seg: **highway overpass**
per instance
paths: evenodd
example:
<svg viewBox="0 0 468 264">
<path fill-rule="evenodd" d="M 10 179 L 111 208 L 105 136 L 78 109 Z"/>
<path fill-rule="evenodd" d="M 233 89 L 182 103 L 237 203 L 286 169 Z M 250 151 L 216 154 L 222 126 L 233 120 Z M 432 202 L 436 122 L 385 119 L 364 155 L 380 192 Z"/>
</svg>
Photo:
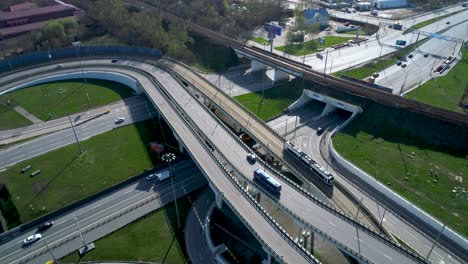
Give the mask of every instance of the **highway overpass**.
<svg viewBox="0 0 468 264">
<path fill-rule="evenodd" d="M 267 213 L 254 202 L 239 184 L 239 179 L 252 183 L 252 171 L 259 167 L 269 170 L 263 163 L 251 165 L 244 159 L 248 150 L 196 99 L 185 89 L 183 84 L 174 79 L 170 74 L 147 62 L 128 60 L 113 64 L 108 60 L 88 60 L 82 62 L 85 72 L 114 72 L 134 78 L 152 101 L 161 114 L 172 128 L 177 137 L 183 144 L 208 179 L 217 196 L 218 201 L 225 200 L 263 244 L 268 252 L 278 259 L 282 258 L 289 263 L 302 263 L 315 261 L 298 246 L 294 244 L 292 237 L 288 237 Z M 406 263 L 423 262 L 424 260 L 403 249 L 392 242 L 330 207 L 315 200 L 284 178 L 279 178 L 284 187 L 279 202 L 279 206 L 297 220 L 304 224 L 304 228 L 312 230 L 320 234 L 363 262 L 386 263 Z M 63 63 L 64 68 L 59 71 L 54 70 L 54 66 L 38 67 L 14 74 L 17 81 L 4 87 L 12 87 L 22 82 L 56 74 L 61 74 L 77 71 L 78 62 Z"/>
</svg>

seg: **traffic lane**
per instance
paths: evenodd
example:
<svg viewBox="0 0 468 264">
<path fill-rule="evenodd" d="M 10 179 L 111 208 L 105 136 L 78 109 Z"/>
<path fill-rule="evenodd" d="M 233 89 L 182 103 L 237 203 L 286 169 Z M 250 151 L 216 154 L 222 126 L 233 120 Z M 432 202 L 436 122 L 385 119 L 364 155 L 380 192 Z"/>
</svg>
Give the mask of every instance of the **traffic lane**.
<svg viewBox="0 0 468 264">
<path fill-rule="evenodd" d="M 95 217 L 96 215 L 108 213 L 111 209 L 122 207 L 140 200 L 159 192 L 163 192 L 173 186 L 167 181 L 158 184 L 158 192 L 153 187 L 154 181 L 150 182 L 146 181 L 146 179 L 142 179 L 132 185 L 117 191 L 103 198 L 72 211 L 54 220 L 55 224 L 49 229 L 41 233 L 47 235 L 43 238 L 56 236 L 60 237 L 65 228 L 74 228 L 74 217 L 78 218 L 79 222 L 88 221 L 95 221 L 95 219 L 90 218 L 90 216 Z M 200 172 L 193 163 L 186 164 L 184 163 L 182 168 L 178 168 L 181 166 L 174 166 L 176 172 L 182 174 L 178 177 L 174 177 L 174 185 L 179 187 L 198 178 L 202 177 Z M 34 229 L 16 238 L 12 241 L 2 245 L 0 255 L 5 255 L 5 249 L 8 253 L 13 248 L 17 248 L 18 244 L 22 244 L 22 240 L 38 231 Z M 141 185 L 146 185 L 146 188 L 141 188 Z M 15 241 L 19 241 L 21 243 L 16 243 Z"/>
<path fill-rule="evenodd" d="M 229 148 L 222 147 L 220 149 L 225 156 L 230 158 L 230 162 L 245 176 L 252 182 L 253 180 L 253 171 L 259 169 L 268 170 L 259 163 L 251 164 L 246 160 L 247 151 L 211 116 L 204 107 L 203 107 L 190 96 L 186 90 L 182 89 L 173 89 L 167 90 L 174 98 L 178 98 L 178 103 L 183 107 L 185 112 L 194 120 L 197 120 L 197 125 L 212 142 L 217 146 L 229 146 Z M 302 219 L 306 221 L 313 219 L 310 223 L 314 226 L 335 238 L 339 241 L 345 244 L 357 252 L 359 245 L 353 238 L 350 232 L 350 224 L 332 213 L 325 210 L 314 203 L 308 201 L 304 204 L 304 196 L 300 194 L 292 187 L 281 180 L 277 179 L 283 185 L 279 202 L 294 212 Z M 371 237 L 371 241 L 365 241 L 370 244 L 379 244 L 373 248 L 366 249 L 365 256 L 375 262 L 380 259 L 382 251 L 386 251 L 393 259 L 381 263 L 392 263 L 393 260 L 401 260 L 400 264 L 410 261 L 405 257 L 401 256 L 400 252 L 397 252 L 383 243 L 375 243 L 376 239 Z M 328 223 L 331 219 L 331 224 L 325 225 L 320 222 Z"/>
<path fill-rule="evenodd" d="M 289 125 L 290 125 L 292 120 L 293 124 L 294 124 L 297 117 L 297 119 L 298 125 L 303 124 L 307 122 L 313 118 L 317 116 L 322 112 L 323 108 L 319 108 L 311 109 L 313 108 L 307 105 L 295 111 L 289 112 L 289 113 L 285 115 L 281 115 L 281 116 L 270 121 L 268 123 L 269 126 L 276 130 L 278 128 L 282 126 L 284 127 L 287 119 L 288 126 Z"/>
<path fill-rule="evenodd" d="M 8 166 L 31 158 L 47 152 L 76 142 L 72 129 L 69 128 L 64 130 L 32 140 L 16 146 L 0 151 L 0 155 L 4 157 L 0 162 L 0 167 Z M 75 129 L 78 137 L 81 141 L 89 138 L 92 136 L 109 131 L 117 127 L 136 122 L 142 121 L 150 118 L 158 113 L 156 112 L 148 113 L 146 109 L 141 109 L 136 112 L 116 112 L 112 115 L 90 121 L 85 124 L 76 126 Z M 126 121 L 120 124 L 115 124 L 114 119 L 121 116 L 126 117 Z"/>
<path fill-rule="evenodd" d="M 185 230 L 185 246 L 191 262 L 195 264 L 214 264 L 216 263 L 208 248 L 207 241 L 205 241 L 204 232 L 204 222 L 208 216 L 209 210 L 214 203 L 214 193 L 209 190 L 199 198 L 193 206 L 187 219 Z"/>
<path fill-rule="evenodd" d="M 149 197 L 144 198 L 132 204 L 125 206 L 109 215 L 98 218 L 88 224 L 79 223 L 80 229 L 82 230 L 85 241 L 89 242 L 94 241 L 135 220 L 141 216 L 159 208 L 168 201 L 172 200 L 173 195 L 172 188 L 168 188 L 161 197 L 161 198 L 150 203 L 137 208 L 123 216 L 114 219 L 115 216 L 124 211 L 137 205 Z M 48 238 L 44 238 L 50 248 L 52 248 L 70 238 L 73 238 L 72 243 L 67 242 L 64 247 L 63 245 L 58 249 L 53 250 L 55 256 L 58 258 L 62 257 L 74 251 L 83 246 L 79 237 L 78 232 L 76 228 L 66 233 L 57 239 L 48 241 Z M 10 259 L 8 263 L 18 263 L 23 261 L 33 255 L 40 253 L 41 251 L 45 253 L 46 249 L 43 243 L 35 243 L 26 252 L 22 252 L 21 256 Z M 186 195 L 188 191 L 196 189 L 206 185 L 206 180 L 201 177 L 190 183 L 190 186 L 179 187 L 176 191 L 176 197 L 180 197 Z M 113 219 L 110 223 L 108 223 L 93 230 L 88 233 L 86 230 L 108 219 Z M 38 259 L 34 259 L 26 263 L 39 263 Z M 78 241 L 79 243 L 73 243 L 73 241 Z"/>
</svg>

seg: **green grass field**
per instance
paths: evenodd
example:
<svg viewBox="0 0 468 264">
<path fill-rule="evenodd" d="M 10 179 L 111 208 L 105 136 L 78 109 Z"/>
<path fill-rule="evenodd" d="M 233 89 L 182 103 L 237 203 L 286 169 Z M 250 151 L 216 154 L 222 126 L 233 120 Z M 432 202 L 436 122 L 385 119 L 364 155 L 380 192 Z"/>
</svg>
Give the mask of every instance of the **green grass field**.
<svg viewBox="0 0 468 264">
<path fill-rule="evenodd" d="M 97 248 L 80 259 L 77 253 L 74 253 L 61 259 L 59 263 L 78 263 L 78 261 L 95 262 L 105 262 L 118 261 L 162 263 L 187 263 L 188 256 L 186 255 L 185 244 L 182 229 L 178 230 L 174 203 L 170 203 L 161 209 L 95 242 Z M 199 189 L 177 200 L 181 223 L 184 224 L 192 204 L 203 190 Z"/>
<path fill-rule="evenodd" d="M 373 73 L 378 72 L 390 66 L 390 65 L 395 64 L 398 60 L 395 58 L 388 58 L 390 59 L 385 59 L 381 60 L 381 59 L 370 62 L 361 67 L 334 73 L 332 74 L 338 77 L 342 75 L 344 75 L 359 79 L 363 79 L 367 77 L 372 75 Z"/>
<path fill-rule="evenodd" d="M 258 37 L 251 37 L 251 40 L 259 44 L 264 45 L 268 45 L 271 43 L 266 39 Z"/>
<path fill-rule="evenodd" d="M 287 45 L 274 48 L 276 49 L 285 52 L 289 54 L 296 55 L 296 56 L 305 55 L 317 52 L 319 47 L 325 48 L 330 47 L 333 45 L 345 42 L 353 38 L 351 37 L 329 36 L 324 36 L 325 41 L 326 42 L 322 45 L 319 44 L 317 39 L 315 39 L 311 41 L 307 41 L 301 44 Z"/>
<path fill-rule="evenodd" d="M 260 118 L 264 120 L 268 120 L 281 114 L 284 109 L 285 109 L 292 103 L 299 98 L 302 93 L 302 87 L 298 84 L 296 80 L 294 80 L 287 83 L 279 85 L 269 89 L 264 90 L 264 99 L 262 104 L 262 91 L 259 91 L 238 96 L 234 97 L 236 100 L 254 113 Z"/>
<path fill-rule="evenodd" d="M 419 29 L 426 26 L 441 20 L 453 15 L 465 10 L 463 10 L 449 14 L 444 15 L 439 17 L 424 21 L 415 25 L 411 26 L 411 29 Z"/>
<path fill-rule="evenodd" d="M 468 49 L 464 49 L 462 60 L 461 60 L 444 76 L 430 80 L 422 85 L 418 88 L 405 95 L 405 97 L 450 110 L 460 112 L 464 112 L 463 108 L 460 105 L 460 101 L 465 90 L 468 86 Z M 468 97 L 464 100 L 467 101 Z"/>
<path fill-rule="evenodd" d="M 342 33 L 346 35 L 351 35 L 356 36 L 356 30 L 352 31 L 349 31 Z M 366 32 L 363 30 L 359 30 L 359 36 L 367 36 Z"/>
<path fill-rule="evenodd" d="M 53 82 L 34 86 L 24 89 L 2 96 L 1 100 L 10 100 L 13 105 L 19 105 L 40 119 L 45 121 L 49 119 L 49 114 L 51 119 L 62 117 L 72 113 L 81 112 L 91 108 L 101 106 L 129 97 L 133 95 L 133 91 L 125 85 L 118 83 L 104 80 L 86 79 L 87 84 L 83 84 L 83 79 L 72 80 Z"/>
<path fill-rule="evenodd" d="M 455 186 L 461 186 L 468 190 L 468 184 L 465 178 L 468 171 L 468 132 L 459 127 L 448 124 L 411 113 L 398 111 L 382 106 L 372 105 L 357 119 L 333 138 L 333 144 L 335 148 L 342 156 L 368 173 L 384 184 L 424 210 L 436 217 L 443 222 L 447 221 L 450 226 L 465 236 L 468 234 L 468 204 L 460 199 L 456 199 L 452 191 Z"/>
<path fill-rule="evenodd" d="M 3 102 L 2 98 L 0 98 L 0 130 L 4 130 L 16 128 L 26 126 L 32 124 L 32 122 L 27 119 L 17 112 L 10 106 L 5 105 Z"/>
<path fill-rule="evenodd" d="M 149 141 L 163 142 L 160 127 L 149 121 L 133 124 L 101 134 L 81 142 L 83 152 L 80 156 L 76 143 L 47 153 L 29 160 L 21 162 L 0 173 L 0 183 L 5 183 L 13 201 L 20 215 L 20 219 L 23 223 L 105 189 L 160 163 L 156 154 L 149 151 Z M 19 170 L 28 165 L 32 165 L 31 172 L 22 175 Z M 30 173 L 38 169 L 42 170 L 41 174 L 33 178 L 28 177 Z M 172 146 L 177 146 L 172 137 L 167 139 Z M 165 135 L 172 135 L 169 129 L 165 127 Z"/>
</svg>

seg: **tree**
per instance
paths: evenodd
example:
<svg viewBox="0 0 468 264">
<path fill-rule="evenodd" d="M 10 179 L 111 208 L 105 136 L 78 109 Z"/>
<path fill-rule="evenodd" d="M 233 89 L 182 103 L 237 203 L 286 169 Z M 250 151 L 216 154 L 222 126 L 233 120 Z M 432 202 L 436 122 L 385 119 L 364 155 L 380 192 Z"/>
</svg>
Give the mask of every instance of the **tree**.
<svg viewBox="0 0 468 264">
<path fill-rule="evenodd" d="M 65 34 L 64 25 L 57 21 L 49 21 L 42 29 L 42 40 L 47 40 L 51 48 L 54 48 L 61 47 L 63 43 L 67 40 L 67 35 Z"/>
<path fill-rule="evenodd" d="M 315 35 L 319 33 L 320 31 L 320 23 L 316 22 L 306 26 L 305 29 L 306 33 L 308 34 L 312 34 L 312 40 L 314 39 Z"/>
</svg>

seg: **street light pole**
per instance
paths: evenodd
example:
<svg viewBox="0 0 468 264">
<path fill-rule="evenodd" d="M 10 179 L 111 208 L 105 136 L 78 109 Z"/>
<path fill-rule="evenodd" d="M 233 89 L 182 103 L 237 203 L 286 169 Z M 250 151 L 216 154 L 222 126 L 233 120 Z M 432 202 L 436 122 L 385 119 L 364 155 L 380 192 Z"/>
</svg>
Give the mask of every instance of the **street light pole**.
<svg viewBox="0 0 468 264">
<path fill-rule="evenodd" d="M 75 224 L 78 231 L 83 244 L 83 247 L 87 248 L 85 247 L 87 246 L 81 231 L 78 225 L 78 222 L 76 217 L 72 218 L 74 219 Z"/>
<path fill-rule="evenodd" d="M 69 121 L 73 132 L 76 140 L 77 144 L 78 145 L 80 154 L 82 153 L 82 150 L 80 145 L 79 140 L 77 136 L 76 132 L 74 128 L 74 126 L 71 119 L 70 115 L 68 114 Z"/>
<path fill-rule="evenodd" d="M 173 176 L 171 166 L 171 162 L 176 158 L 174 154 L 172 153 L 167 153 L 163 155 L 162 158 L 163 161 L 168 163 L 169 167 L 170 177 L 173 190 L 173 196 L 175 204 L 177 220 L 178 228 L 180 228 L 180 221 L 178 212 L 178 208 L 175 190 L 173 179 Z"/>
<path fill-rule="evenodd" d="M 53 258 L 53 262 L 54 264 L 58 263 L 57 259 L 56 258 L 51 250 L 45 240 L 42 240 L 48 251 L 52 257 Z"/>
</svg>

